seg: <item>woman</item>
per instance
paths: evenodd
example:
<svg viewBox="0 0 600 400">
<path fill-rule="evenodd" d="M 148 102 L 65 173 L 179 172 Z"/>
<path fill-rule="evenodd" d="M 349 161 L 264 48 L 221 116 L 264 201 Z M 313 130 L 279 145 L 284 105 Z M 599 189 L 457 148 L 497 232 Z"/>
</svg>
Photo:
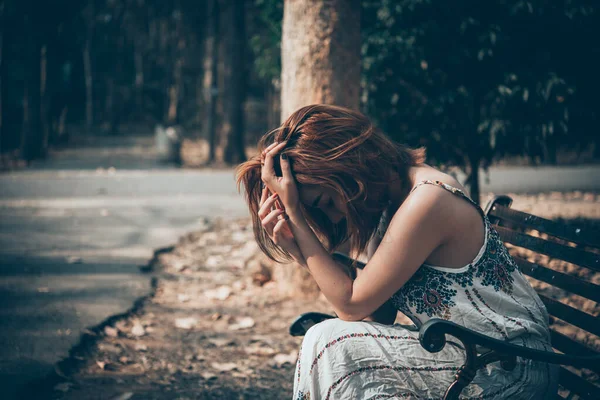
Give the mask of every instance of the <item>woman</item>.
<svg viewBox="0 0 600 400">
<path fill-rule="evenodd" d="M 418 327 L 431 318 L 442 318 L 496 338 L 532 348 L 549 350 L 548 314 L 538 296 L 518 270 L 481 208 L 466 195 L 462 186 L 454 178 L 424 164 L 424 150 L 414 150 L 394 144 L 376 130 L 364 115 L 344 108 L 325 105 L 311 105 L 296 111 L 279 128 L 263 137 L 259 145 L 261 155 L 241 165 L 238 170 L 238 185 L 243 184 L 251 213 L 257 242 L 266 255 L 277 261 L 292 259 L 309 271 L 339 317 L 316 325 L 307 332 L 300 350 L 294 384 L 294 399 L 441 398 L 464 361 L 464 352 L 458 344 L 449 343 L 441 353 L 430 354 L 419 345 L 418 332 L 396 325 L 386 325 L 369 316 L 388 304 L 407 315 Z M 556 391 L 556 367 L 519 358 L 517 367 L 508 373 L 495 363 L 479 371 L 473 382 L 461 394 L 468 398 L 551 398 Z M 354 256 L 367 251 L 368 263 L 355 280 L 332 257 L 332 252 L 347 242 Z"/>
</svg>

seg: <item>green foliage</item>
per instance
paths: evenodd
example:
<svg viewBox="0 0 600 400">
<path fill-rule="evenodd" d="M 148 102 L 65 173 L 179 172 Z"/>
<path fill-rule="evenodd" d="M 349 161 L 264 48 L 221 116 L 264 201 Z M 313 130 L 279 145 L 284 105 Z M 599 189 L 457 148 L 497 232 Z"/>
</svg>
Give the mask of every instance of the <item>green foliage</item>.
<svg viewBox="0 0 600 400">
<path fill-rule="evenodd" d="M 283 0 L 254 0 L 254 4 L 257 21 L 251 28 L 250 44 L 254 57 L 254 68 L 258 76 L 267 82 L 275 82 L 280 79 L 281 71 L 281 43 L 283 12 Z"/>
<path fill-rule="evenodd" d="M 461 0 L 450 2 L 443 0 L 363 0 L 362 25 L 362 72 L 363 109 L 394 139 L 413 145 L 426 145 L 430 161 L 464 166 L 481 163 L 484 167 L 495 158 L 511 154 L 527 155 L 545 162 L 554 162 L 557 147 L 567 145 L 581 147 L 597 142 L 592 129 L 598 122 L 598 102 L 600 61 L 600 23 L 598 6 L 591 0 L 488 0 Z M 255 0 L 260 20 L 260 28 L 252 37 L 256 71 L 269 82 L 280 77 L 282 0 Z"/>
<path fill-rule="evenodd" d="M 466 165 L 483 162 L 484 167 L 495 155 L 526 154 L 551 162 L 555 160 L 556 148 L 561 143 L 584 143 L 589 141 L 590 122 L 598 118 L 594 111 L 579 108 L 577 124 L 573 124 L 571 108 L 582 105 L 586 85 L 593 84 L 598 90 L 597 73 L 585 67 L 586 77 L 581 80 L 582 55 L 598 51 L 599 47 L 591 38 L 598 37 L 598 10 L 582 1 L 552 1 L 492 0 L 485 2 L 470 0 L 447 2 L 440 0 L 364 1 L 363 26 L 363 70 L 366 93 L 364 107 L 392 137 L 407 143 L 427 145 L 430 157 L 439 162 Z"/>
</svg>

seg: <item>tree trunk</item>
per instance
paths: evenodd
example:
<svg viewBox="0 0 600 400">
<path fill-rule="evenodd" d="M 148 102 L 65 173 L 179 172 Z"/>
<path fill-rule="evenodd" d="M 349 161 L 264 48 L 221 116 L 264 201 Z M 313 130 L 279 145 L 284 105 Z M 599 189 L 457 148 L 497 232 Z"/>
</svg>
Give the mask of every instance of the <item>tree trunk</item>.
<svg viewBox="0 0 600 400">
<path fill-rule="evenodd" d="M 267 111 L 267 126 L 271 129 L 275 127 L 279 124 L 280 120 L 281 111 L 280 109 L 281 105 L 281 101 L 280 90 L 271 83 L 267 89 L 266 101 Z"/>
<path fill-rule="evenodd" d="M 94 1 L 90 0 L 84 12 L 87 26 L 86 37 L 83 53 L 83 61 L 85 85 L 86 111 L 86 127 L 89 133 L 92 129 L 94 122 L 93 113 L 94 109 L 93 104 L 93 85 L 92 64 L 91 53 L 92 39 L 94 28 L 94 20 L 95 16 Z"/>
<path fill-rule="evenodd" d="M 3 137 L 4 133 L 3 124 L 3 102 L 4 90 L 2 78 L 4 77 L 5 73 L 3 53 L 4 49 L 3 43 L 4 39 L 5 19 L 4 15 L 5 11 L 5 5 L 3 1 L 0 5 L 0 158 L 3 151 Z"/>
<path fill-rule="evenodd" d="M 143 105 L 144 73 L 144 62 L 142 40 L 137 38 L 134 43 L 134 54 L 135 76 L 135 99 L 136 111 L 139 115 L 143 115 Z"/>
<path fill-rule="evenodd" d="M 168 93 L 169 101 L 167 120 L 169 125 L 177 124 L 179 121 L 179 104 L 180 94 L 182 82 L 182 74 L 183 60 L 180 58 L 176 58 L 175 65 L 173 69 L 173 81 Z"/>
<path fill-rule="evenodd" d="M 216 157 L 216 98 L 218 94 L 217 80 L 218 66 L 218 56 L 219 14 L 218 0 L 209 0 L 207 3 L 208 8 L 207 31 L 205 42 L 204 74 L 203 85 L 203 90 L 205 98 L 206 113 L 204 124 L 204 135 L 207 139 L 209 143 L 209 150 L 208 163 L 214 162 Z"/>
<path fill-rule="evenodd" d="M 41 42 L 41 38 L 35 32 L 35 28 L 31 22 L 30 16 L 26 16 L 24 25 L 25 31 L 29 33 L 28 37 L 25 41 L 26 45 L 26 74 L 23 104 L 24 110 L 23 117 L 23 134 L 21 146 L 21 157 L 28 162 L 45 156 L 46 150 L 41 120 L 41 53 L 42 49 Z"/>
<path fill-rule="evenodd" d="M 469 186 L 470 196 L 472 200 L 479 204 L 480 202 L 480 193 L 479 176 L 480 158 L 478 154 L 469 154 L 469 174 L 467 178 L 467 185 Z"/>
<path fill-rule="evenodd" d="M 360 47 L 361 43 L 360 26 L 360 0 L 285 0 L 282 33 L 282 79 L 280 120 L 284 120 L 292 113 L 302 106 L 317 103 L 334 104 L 359 110 L 360 76 Z M 297 273 L 277 284 L 284 290 L 288 287 L 290 295 L 296 294 L 293 288 L 300 288 L 303 293 L 314 293 L 318 287 L 309 273 L 305 269 L 299 268 Z"/>
<path fill-rule="evenodd" d="M 224 55 L 225 70 L 227 75 L 225 80 L 227 84 L 224 91 L 224 122 L 221 137 L 220 145 L 223 150 L 225 163 L 234 164 L 246 161 L 244 137 L 244 106 L 246 90 L 245 56 L 245 0 L 230 0 L 225 13 L 228 28 L 227 46 L 227 50 Z"/>
<path fill-rule="evenodd" d="M 360 16 L 361 4 L 359 0 L 285 0 L 282 33 L 282 97 L 281 120 L 285 119 L 300 107 L 315 103 L 334 104 L 359 110 L 360 76 Z"/>
<path fill-rule="evenodd" d="M 43 135 L 43 147 L 48 148 L 49 141 L 52 134 L 52 126 L 48 109 L 49 105 L 48 84 L 48 45 L 44 45 L 41 50 L 40 59 L 40 74 L 41 72 L 40 81 L 40 116 Z"/>
</svg>

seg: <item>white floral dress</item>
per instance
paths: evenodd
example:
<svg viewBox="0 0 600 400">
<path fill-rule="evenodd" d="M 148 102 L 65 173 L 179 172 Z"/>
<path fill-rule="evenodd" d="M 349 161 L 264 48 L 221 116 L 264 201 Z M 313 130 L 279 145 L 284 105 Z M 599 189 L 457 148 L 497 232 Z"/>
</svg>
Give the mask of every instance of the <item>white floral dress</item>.
<svg viewBox="0 0 600 400">
<path fill-rule="evenodd" d="M 370 322 L 353 322 L 331 319 L 313 326 L 307 333 L 301 346 L 294 379 L 294 400 L 309 399 L 441 399 L 466 358 L 460 342 L 450 340 L 440 353 L 428 353 L 419 343 L 417 330 L 398 325 L 391 326 Z M 443 318 L 497 339 L 541 350 L 551 350 L 546 309 L 534 290 L 518 269 L 498 235 L 479 206 L 458 189 L 438 181 L 422 181 L 413 190 L 424 184 L 436 185 L 465 199 L 479 209 L 485 224 L 485 241 L 476 258 L 469 264 L 461 268 L 446 268 L 424 264 L 392 298 L 392 303 L 415 323 L 416 329 L 431 318 Z M 504 371 L 497 362 L 479 370 L 473 382 L 462 391 L 461 398 L 492 399 L 544 399 L 556 397 L 558 367 L 549 364 L 518 358 L 514 371 Z M 384 214 L 382 219 L 384 226 L 388 215 Z"/>
</svg>

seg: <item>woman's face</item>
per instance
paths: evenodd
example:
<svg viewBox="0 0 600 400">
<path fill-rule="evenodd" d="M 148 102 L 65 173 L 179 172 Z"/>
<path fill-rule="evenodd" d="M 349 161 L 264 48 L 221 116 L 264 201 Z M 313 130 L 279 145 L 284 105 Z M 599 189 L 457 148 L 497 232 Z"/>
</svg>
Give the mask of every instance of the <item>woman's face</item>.
<svg viewBox="0 0 600 400">
<path fill-rule="evenodd" d="M 300 200 L 308 209 L 313 208 L 317 208 L 327 215 L 330 221 L 335 224 L 339 223 L 345 216 L 347 209 L 341 197 L 336 192 L 331 189 L 313 185 L 300 185 L 298 189 L 299 190 Z"/>
</svg>

